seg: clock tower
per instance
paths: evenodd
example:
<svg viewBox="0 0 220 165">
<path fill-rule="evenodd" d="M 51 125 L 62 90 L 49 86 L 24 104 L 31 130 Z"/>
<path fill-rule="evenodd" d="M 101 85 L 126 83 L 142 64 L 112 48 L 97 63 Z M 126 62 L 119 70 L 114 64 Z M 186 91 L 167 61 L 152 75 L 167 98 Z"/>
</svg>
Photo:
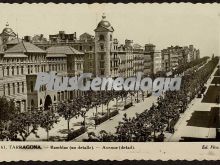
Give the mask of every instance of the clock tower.
<svg viewBox="0 0 220 165">
<path fill-rule="evenodd" d="M 102 17 L 102 20 L 98 23 L 97 28 L 93 31 L 95 31 L 95 54 L 96 72 L 96 76 L 107 77 L 111 76 L 110 64 L 111 60 L 110 55 L 111 52 L 111 48 L 113 44 L 113 34 L 114 30 L 110 23 L 106 20 L 106 16 L 104 14 Z"/>
</svg>

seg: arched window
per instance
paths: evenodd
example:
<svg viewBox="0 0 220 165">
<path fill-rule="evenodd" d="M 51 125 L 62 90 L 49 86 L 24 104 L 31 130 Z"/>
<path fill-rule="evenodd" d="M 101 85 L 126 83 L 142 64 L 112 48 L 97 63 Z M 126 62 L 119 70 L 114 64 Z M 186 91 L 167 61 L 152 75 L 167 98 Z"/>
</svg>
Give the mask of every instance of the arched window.
<svg viewBox="0 0 220 165">
<path fill-rule="evenodd" d="M 99 40 L 104 41 L 105 40 L 104 35 L 101 34 L 99 37 Z"/>
<path fill-rule="evenodd" d="M 56 101 L 56 96 L 54 96 L 54 101 Z"/>
</svg>

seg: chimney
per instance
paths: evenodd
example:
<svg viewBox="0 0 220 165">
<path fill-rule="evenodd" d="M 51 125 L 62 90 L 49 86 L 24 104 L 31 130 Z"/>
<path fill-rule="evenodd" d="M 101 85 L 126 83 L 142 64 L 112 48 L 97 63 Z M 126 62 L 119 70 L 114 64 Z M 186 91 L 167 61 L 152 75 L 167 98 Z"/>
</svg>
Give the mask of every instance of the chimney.
<svg viewBox="0 0 220 165">
<path fill-rule="evenodd" d="M 24 41 L 27 42 L 31 42 L 31 36 L 24 36 Z"/>
</svg>

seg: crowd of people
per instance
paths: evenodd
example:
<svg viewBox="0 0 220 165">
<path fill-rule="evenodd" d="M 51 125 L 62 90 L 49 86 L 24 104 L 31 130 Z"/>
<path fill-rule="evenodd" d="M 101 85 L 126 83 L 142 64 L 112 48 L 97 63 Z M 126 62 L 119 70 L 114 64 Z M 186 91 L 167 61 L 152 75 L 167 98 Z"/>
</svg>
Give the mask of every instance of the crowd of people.
<svg viewBox="0 0 220 165">
<path fill-rule="evenodd" d="M 123 120 L 120 122 L 116 129 L 116 131 L 113 135 L 104 131 L 98 135 L 93 136 L 89 136 L 88 141 L 99 141 L 110 142 L 108 141 L 117 142 L 135 142 L 158 141 L 164 141 L 164 130 L 174 134 L 174 127 L 180 116 L 180 113 L 183 113 L 187 108 L 192 99 L 199 95 L 203 95 L 206 89 L 205 84 L 215 68 L 218 63 L 219 58 L 213 58 L 206 63 L 207 59 L 198 61 L 193 64 L 184 67 L 182 66 L 173 73 L 176 74 L 183 74 L 182 79 L 181 90 L 177 91 L 167 91 L 162 95 L 158 97 L 157 103 L 152 105 L 150 109 L 146 109 L 143 113 L 135 115 L 137 116 L 129 119 L 125 113 Z"/>
</svg>

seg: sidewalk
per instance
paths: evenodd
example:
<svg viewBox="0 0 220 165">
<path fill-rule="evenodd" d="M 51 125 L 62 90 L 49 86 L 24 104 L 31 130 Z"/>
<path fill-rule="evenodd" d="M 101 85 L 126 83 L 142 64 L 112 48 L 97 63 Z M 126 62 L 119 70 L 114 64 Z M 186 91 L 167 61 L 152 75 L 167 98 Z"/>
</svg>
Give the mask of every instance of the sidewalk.
<svg viewBox="0 0 220 165">
<path fill-rule="evenodd" d="M 188 120 L 190 120 L 192 116 L 193 112 L 198 111 L 210 111 L 211 109 L 211 107 L 219 107 L 220 109 L 220 105 L 219 104 L 211 103 L 205 103 L 201 102 L 202 100 L 202 98 L 195 98 L 189 105 L 188 109 L 182 114 L 178 122 L 176 123 L 175 128 L 175 133 L 165 140 L 167 141 L 176 142 L 180 140 L 182 136 L 183 137 L 187 137 L 204 138 L 215 138 L 216 134 L 216 128 L 197 127 L 193 126 L 188 126 Z M 216 67 L 205 85 L 206 86 L 207 86 L 205 93 L 207 92 L 208 88 L 211 84 L 211 82 L 217 69 L 217 67 Z"/>
</svg>

